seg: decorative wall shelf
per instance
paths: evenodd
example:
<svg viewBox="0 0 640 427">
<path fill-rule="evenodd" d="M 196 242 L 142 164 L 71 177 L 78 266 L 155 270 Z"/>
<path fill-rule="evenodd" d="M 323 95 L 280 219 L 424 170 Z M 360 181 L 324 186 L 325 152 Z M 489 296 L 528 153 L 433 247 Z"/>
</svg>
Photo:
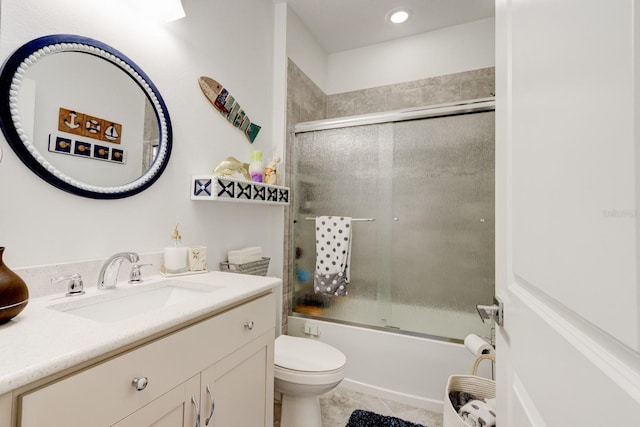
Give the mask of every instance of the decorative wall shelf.
<svg viewBox="0 0 640 427">
<path fill-rule="evenodd" d="M 191 182 L 191 200 L 207 200 L 237 202 L 266 204 L 281 205 L 289 205 L 290 188 L 286 187 L 261 183 L 227 177 L 212 175 L 193 175 Z"/>
</svg>

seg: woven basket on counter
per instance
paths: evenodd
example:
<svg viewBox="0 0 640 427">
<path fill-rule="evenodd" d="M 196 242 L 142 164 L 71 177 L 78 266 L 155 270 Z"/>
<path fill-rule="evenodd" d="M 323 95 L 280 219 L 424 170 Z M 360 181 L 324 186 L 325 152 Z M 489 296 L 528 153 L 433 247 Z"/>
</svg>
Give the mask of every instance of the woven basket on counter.
<svg viewBox="0 0 640 427">
<path fill-rule="evenodd" d="M 220 262 L 220 270 L 222 271 L 235 273 L 246 274 L 261 276 L 266 276 L 268 270 L 270 259 L 269 257 L 264 257 L 260 260 L 256 261 L 247 263 L 239 264 L 235 264 L 227 262 Z"/>
</svg>

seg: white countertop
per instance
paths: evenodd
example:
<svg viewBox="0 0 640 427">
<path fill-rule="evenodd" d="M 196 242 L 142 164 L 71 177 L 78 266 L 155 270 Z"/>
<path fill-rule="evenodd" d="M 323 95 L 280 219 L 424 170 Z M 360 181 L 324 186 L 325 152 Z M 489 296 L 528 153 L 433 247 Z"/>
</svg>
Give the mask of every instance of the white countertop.
<svg viewBox="0 0 640 427">
<path fill-rule="evenodd" d="M 272 290 L 281 284 L 281 279 L 220 272 L 216 272 L 175 277 L 170 280 L 210 285 L 221 288 L 189 301 L 114 322 L 108 323 L 87 319 L 47 307 L 62 304 L 79 304 L 84 299 L 102 295 L 106 298 L 119 292 L 129 292 L 137 287 L 149 286 L 168 279 L 159 275 L 146 277 L 143 283 L 133 285 L 121 282 L 116 290 L 99 290 L 95 288 L 85 288 L 86 295 L 68 298 L 62 294 L 49 295 L 30 300 L 27 306 L 19 315 L 0 327 L 0 395 L 38 380 L 96 358 L 113 351 L 210 314 L 221 311 L 231 305 Z"/>
</svg>

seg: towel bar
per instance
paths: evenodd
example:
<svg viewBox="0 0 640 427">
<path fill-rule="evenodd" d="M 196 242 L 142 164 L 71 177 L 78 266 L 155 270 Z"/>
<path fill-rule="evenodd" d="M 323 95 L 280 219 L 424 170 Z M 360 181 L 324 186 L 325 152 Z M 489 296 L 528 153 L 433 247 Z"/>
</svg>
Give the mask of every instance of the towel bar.
<svg viewBox="0 0 640 427">
<path fill-rule="evenodd" d="M 375 218 L 352 218 L 352 222 L 366 222 L 375 221 Z M 316 217 L 305 217 L 305 220 L 310 221 L 315 221 Z"/>
</svg>

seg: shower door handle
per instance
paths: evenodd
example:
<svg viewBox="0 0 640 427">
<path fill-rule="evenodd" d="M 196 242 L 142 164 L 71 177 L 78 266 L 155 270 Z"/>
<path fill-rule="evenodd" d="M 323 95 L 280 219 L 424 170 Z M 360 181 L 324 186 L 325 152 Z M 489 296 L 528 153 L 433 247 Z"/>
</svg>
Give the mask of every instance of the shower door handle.
<svg viewBox="0 0 640 427">
<path fill-rule="evenodd" d="M 503 326 L 504 314 L 503 302 L 497 295 L 494 299 L 494 305 L 477 305 L 476 308 L 478 313 L 481 318 L 483 323 L 489 323 L 494 320 L 499 326 Z"/>
</svg>

